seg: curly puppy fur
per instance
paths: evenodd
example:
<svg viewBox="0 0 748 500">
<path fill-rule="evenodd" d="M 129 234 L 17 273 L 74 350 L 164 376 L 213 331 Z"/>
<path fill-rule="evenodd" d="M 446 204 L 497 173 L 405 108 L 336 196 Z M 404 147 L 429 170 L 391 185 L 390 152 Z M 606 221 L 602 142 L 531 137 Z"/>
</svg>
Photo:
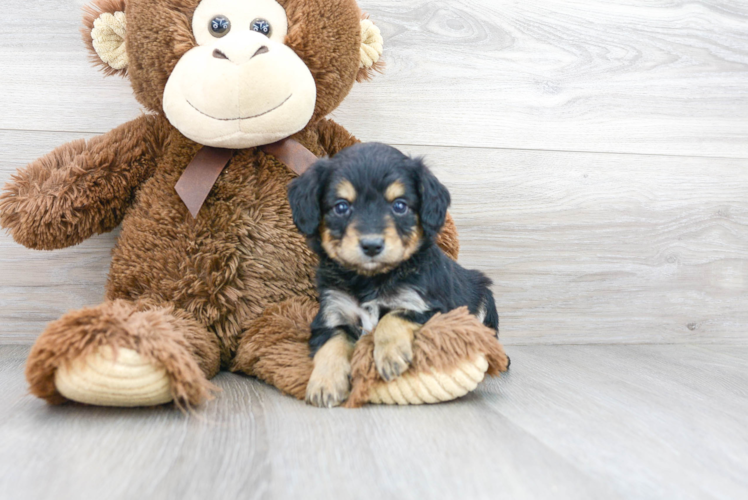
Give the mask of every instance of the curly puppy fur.
<svg viewBox="0 0 748 500">
<path fill-rule="evenodd" d="M 122 224 L 122 232 L 115 247 L 107 287 L 107 302 L 97 307 L 71 312 L 52 324 L 42 333 L 29 357 L 27 375 L 33 393 L 55 404 L 63 400 L 53 387 L 55 368 L 105 345 L 130 348 L 167 368 L 177 402 L 197 405 L 210 395 L 209 379 L 220 367 L 246 371 L 298 397 L 308 377 L 307 321 L 316 311 L 313 269 L 317 259 L 293 225 L 285 188 L 296 175 L 278 160 L 256 148 L 237 151 L 212 190 L 197 219 L 192 218 L 173 187 L 201 145 L 187 139 L 167 121 L 161 108 L 166 81 L 181 56 L 196 45 L 189 23 L 199 0 L 97 0 L 85 14 L 84 39 L 91 49 L 90 28 L 97 14 L 125 10 L 127 21 L 128 70 L 117 73 L 130 79 L 137 100 L 152 112 L 97 138 L 65 144 L 19 171 L 6 185 L 0 197 L 0 223 L 18 242 L 30 248 L 48 250 L 67 247 Z M 360 23 L 362 13 L 354 0 L 278 0 L 287 12 L 289 27 L 286 43 L 309 67 L 318 89 L 313 119 L 293 137 L 318 156 L 331 156 L 358 141 L 345 129 L 324 117 L 340 105 L 359 75 Z M 457 235 L 450 221 L 439 241 L 452 256 L 457 255 Z"/>
</svg>

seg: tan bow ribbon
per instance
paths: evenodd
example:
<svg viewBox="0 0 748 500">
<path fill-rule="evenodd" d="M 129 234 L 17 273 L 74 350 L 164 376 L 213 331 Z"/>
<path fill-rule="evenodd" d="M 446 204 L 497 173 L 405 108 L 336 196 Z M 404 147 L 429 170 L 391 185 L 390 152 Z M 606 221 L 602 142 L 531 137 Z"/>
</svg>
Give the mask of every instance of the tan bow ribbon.
<svg viewBox="0 0 748 500">
<path fill-rule="evenodd" d="M 203 146 L 188 165 L 175 186 L 176 191 L 188 209 L 193 218 L 197 218 L 198 213 L 208 196 L 219 176 L 233 156 L 235 150 Z M 280 141 L 262 147 L 263 152 L 274 156 L 298 175 L 302 174 L 318 159 L 315 155 L 296 140 L 287 138 Z"/>
</svg>

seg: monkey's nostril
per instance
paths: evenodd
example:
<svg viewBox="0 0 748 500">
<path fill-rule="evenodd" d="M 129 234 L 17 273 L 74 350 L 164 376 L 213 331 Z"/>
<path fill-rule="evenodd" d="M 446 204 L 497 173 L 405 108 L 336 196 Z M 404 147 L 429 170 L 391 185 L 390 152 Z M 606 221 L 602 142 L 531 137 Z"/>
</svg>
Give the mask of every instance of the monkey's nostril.
<svg viewBox="0 0 748 500">
<path fill-rule="evenodd" d="M 270 52 L 269 51 L 268 47 L 264 45 L 257 49 L 257 50 L 252 57 L 253 58 L 256 56 L 266 53 Z"/>
<path fill-rule="evenodd" d="M 216 48 L 213 52 L 213 57 L 220 59 L 224 59 L 228 60 L 229 59 L 221 50 L 217 49 Z"/>
</svg>

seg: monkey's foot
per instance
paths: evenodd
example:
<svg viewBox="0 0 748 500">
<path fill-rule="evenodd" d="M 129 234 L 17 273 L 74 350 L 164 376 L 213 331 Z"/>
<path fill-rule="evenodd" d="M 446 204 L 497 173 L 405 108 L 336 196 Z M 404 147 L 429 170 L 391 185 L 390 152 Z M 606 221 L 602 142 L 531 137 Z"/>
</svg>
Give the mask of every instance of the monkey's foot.
<svg viewBox="0 0 748 500">
<path fill-rule="evenodd" d="M 104 346 L 99 349 L 58 368 L 54 380 L 57 391 L 68 399 L 92 405 L 128 407 L 160 405 L 172 401 L 170 382 L 165 367 L 147 360 L 133 349 L 119 348 L 116 352 L 109 346 Z"/>
<path fill-rule="evenodd" d="M 407 372 L 393 381 L 377 383 L 370 389 L 369 402 L 376 404 L 415 405 L 450 401 L 464 396 L 477 388 L 478 384 L 482 381 L 489 366 L 485 357 L 480 356 L 475 359 L 462 361 L 459 365 L 449 372 L 423 372 L 413 373 Z"/>
</svg>

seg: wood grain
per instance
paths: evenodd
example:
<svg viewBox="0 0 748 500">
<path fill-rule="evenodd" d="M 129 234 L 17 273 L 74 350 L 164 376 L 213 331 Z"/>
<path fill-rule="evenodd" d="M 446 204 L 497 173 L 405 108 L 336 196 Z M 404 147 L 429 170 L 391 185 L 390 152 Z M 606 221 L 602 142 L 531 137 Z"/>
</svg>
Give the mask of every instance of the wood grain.
<svg viewBox="0 0 748 500">
<path fill-rule="evenodd" d="M 747 157 L 748 148 L 748 4 L 739 0 L 693 1 L 686 0 L 562 1 L 457 0 L 453 1 L 409 0 L 360 0 L 361 5 L 383 30 L 387 71 L 370 83 L 358 85 L 335 116 L 359 137 L 391 143 L 577 151 L 606 151 L 682 155 Z M 0 129 L 104 132 L 141 113 L 125 80 L 101 77 L 90 65 L 78 32 L 82 0 L 5 0 L 0 29 Z M 33 31 L 22 20 L 33 19 Z"/>
<path fill-rule="evenodd" d="M 509 375 L 482 383 L 477 392 L 453 403 L 422 407 L 369 407 L 359 410 L 320 410 L 302 404 L 253 379 L 222 373 L 215 381 L 224 391 L 212 402 L 188 416 L 170 407 L 127 410 L 77 406 L 50 407 L 27 394 L 21 368 L 28 348 L 4 346 L 0 350 L 0 495 L 3 499 L 40 498 L 164 498 L 392 498 L 405 499 L 448 498 L 579 499 L 590 498 L 744 498 L 748 493 L 748 431 L 743 422 L 748 406 L 747 348 L 716 346 L 530 346 L 512 348 L 513 367 Z"/>
<path fill-rule="evenodd" d="M 681 158 L 673 157 L 452 148 L 403 147 L 407 151 L 424 156 L 452 192 L 454 214 L 462 245 L 461 263 L 485 271 L 492 277 L 501 319 L 501 337 L 508 343 L 630 343 L 713 342 L 748 344 L 748 160 Z"/>
<path fill-rule="evenodd" d="M 745 156 L 748 152 L 748 93 L 748 4 L 739 1 L 693 2 L 687 0 L 627 1 L 592 0 L 519 2 L 508 0 L 410 1 L 376 0 L 361 3 L 383 30 L 387 73 L 371 87 L 358 86 L 335 116 L 363 138 L 390 143 L 578 151 L 606 151 L 680 155 Z"/>
<path fill-rule="evenodd" d="M 748 160 L 654 156 L 401 146 L 407 153 L 423 155 L 452 192 L 453 212 L 461 237 L 463 265 L 485 271 L 493 278 L 501 320 L 501 337 L 507 344 L 650 343 L 748 343 Z M 74 248 L 52 252 L 34 252 L 18 246 L 6 235 L 0 236 L 0 308 L 3 325 L 0 342 L 30 341 L 52 320 L 69 310 L 100 302 L 116 233 L 91 239 Z M 0 134 L 0 152 L 13 143 L 31 159 L 70 137 L 66 133 L 4 132 Z M 0 182 L 20 163 L 13 161 L 0 162 Z"/>
<path fill-rule="evenodd" d="M 170 407 L 124 410 L 76 406 L 50 407 L 28 395 L 22 369 L 29 347 L 0 345 L 0 498 L 378 498 L 748 498 L 748 391 L 748 28 L 748 4 L 735 0 L 510 1 L 506 0 L 359 0 L 384 32 L 387 71 L 369 83 L 358 85 L 333 117 L 362 139 L 398 144 L 412 154 L 423 154 L 453 194 L 453 213 L 461 233 L 463 265 L 485 270 L 494 279 L 504 339 L 514 363 L 510 375 L 483 383 L 477 392 L 457 402 L 429 407 L 322 411 L 308 407 L 255 380 L 223 373 L 215 381 L 223 390 L 217 400 L 187 416 Z M 4 0 L 0 18 L 0 185 L 18 168 L 67 141 L 106 131 L 142 113 L 126 80 L 102 77 L 89 63 L 78 32 L 84 0 Z M 62 251 L 33 253 L 0 234 L 0 343 L 30 343 L 47 322 L 72 309 L 101 302 L 116 231 Z M 675 345 L 557 345 L 598 343 Z"/>
</svg>

